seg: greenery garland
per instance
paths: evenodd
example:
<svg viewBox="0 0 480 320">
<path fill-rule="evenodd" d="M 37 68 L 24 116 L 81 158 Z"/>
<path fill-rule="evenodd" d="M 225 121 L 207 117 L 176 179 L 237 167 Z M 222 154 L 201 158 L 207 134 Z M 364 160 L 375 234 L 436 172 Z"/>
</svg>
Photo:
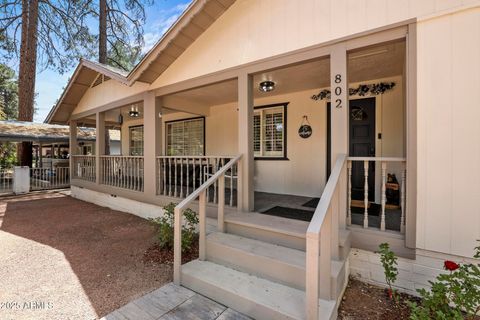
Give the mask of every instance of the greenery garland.
<svg viewBox="0 0 480 320">
<path fill-rule="evenodd" d="M 349 88 L 349 95 L 354 95 L 365 96 L 368 94 L 372 96 L 382 94 L 394 88 L 396 84 L 393 82 L 384 83 L 386 82 L 381 82 L 374 84 L 361 84 L 356 88 Z M 331 91 L 327 89 L 321 91 L 317 94 L 312 96 L 311 99 L 316 100 L 322 100 L 331 98 Z"/>
</svg>

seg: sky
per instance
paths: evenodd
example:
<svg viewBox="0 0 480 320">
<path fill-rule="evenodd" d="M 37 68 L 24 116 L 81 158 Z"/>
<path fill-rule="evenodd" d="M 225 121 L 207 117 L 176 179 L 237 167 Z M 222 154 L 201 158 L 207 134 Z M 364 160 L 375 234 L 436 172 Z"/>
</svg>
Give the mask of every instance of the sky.
<svg viewBox="0 0 480 320">
<path fill-rule="evenodd" d="M 191 0 L 154 0 L 154 4 L 146 9 L 146 22 L 144 26 L 144 34 L 145 46 L 142 52 L 146 53 L 160 38 L 164 33 L 176 20 L 187 7 Z M 37 73 L 35 93 L 37 93 L 36 104 L 36 112 L 34 116 L 34 122 L 43 122 L 54 104 L 60 96 L 75 68 L 75 67 L 63 74 L 60 74 L 54 70 L 45 70 Z"/>
</svg>

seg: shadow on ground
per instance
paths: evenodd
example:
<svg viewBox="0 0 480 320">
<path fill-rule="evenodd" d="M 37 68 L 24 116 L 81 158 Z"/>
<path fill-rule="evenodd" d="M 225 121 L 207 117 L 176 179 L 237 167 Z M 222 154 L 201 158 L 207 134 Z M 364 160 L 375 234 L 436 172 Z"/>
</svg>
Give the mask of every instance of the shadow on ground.
<svg viewBox="0 0 480 320">
<path fill-rule="evenodd" d="M 134 299 L 161 286 L 165 283 L 171 281 L 172 270 L 170 266 L 156 264 L 143 264 L 142 258 L 145 251 L 154 241 L 153 231 L 148 221 L 133 215 L 104 208 L 57 193 L 42 194 L 4 198 L 0 198 L 0 231 L 8 233 L 43 244 L 61 251 L 80 283 L 85 293 L 98 316 L 103 316 Z M 35 268 L 48 273 L 51 261 L 42 261 L 42 252 L 35 252 L 39 257 L 31 257 L 29 252 L 28 260 L 40 264 Z M 62 283 L 57 283 L 56 290 L 47 294 L 62 295 Z M 41 290 L 34 277 L 30 278 L 32 290 Z M 15 264 L 22 271 L 22 260 Z M 53 273 L 51 280 L 62 279 Z M 21 252 L 21 247 L 15 249 Z"/>
</svg>

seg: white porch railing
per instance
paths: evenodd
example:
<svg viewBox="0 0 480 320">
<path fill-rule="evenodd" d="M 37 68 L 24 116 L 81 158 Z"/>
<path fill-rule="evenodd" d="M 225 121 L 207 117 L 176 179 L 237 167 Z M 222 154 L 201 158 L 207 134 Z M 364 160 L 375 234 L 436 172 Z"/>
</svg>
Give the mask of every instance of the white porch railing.
<svg viewBox="0 0 480 320">
<path fill-rule="evenodd" d="M 70 186 L 70 176 L 69 167 L 57 167 L 55 168 L 30 168 L 30 190 L 42 190 L 53 189 L 66 188 Z"/>
<path fill-rule="evenodd" d="M 102 184 L 130 190 L 143 192 L 144 188 L 144 160 L 143 156 L 100 156 L 100 170 L 101 178 L 100 180 Z"/>
<path fill-rule="evenodd" d="M 157 194 L 170 197 L 183 198 L 187 197 L 229 162 L 234 157 L 228 156 L 157 156 Z M 232 206 L 236 205 L 237 171 L 237 165 L 235 164 L 225 172 L 227 192 L 226 190 L 226 204 Z M 215 181 L 206 191 L 206 201 L 212 203 L 219 203 L 218 183 Z"/>
<path fill-rule="evenodd" d="M 198 213 L 199 217 L 199 260 L 205 260 L 206 254 L 206 214 L 207 192 L 211 186 L 218 183 L 218 215 L 217 219 L 219 232 L 224 232 L 225 179 L 227 172 L 237 165 L 242 155 L 240 155 L 230 160 L 220 168 L 201 185 L 187 197 L 175 207 L 174 214 L 174 283 L 179 285 L 181 280 L 181 241 L 182 219 L 183 212 L 195 199 L 199 198 L 199 209 Z"/>
<path fill-rule="evenodd" d="M 0 194 L 7 193 L 11 193 L 13 190 L 13 169 L 0 169 Z"/>
<path fill-rule="evenodd" d="M 73 174 L 72 175 L 74 179 L 79 179 L 94 182 L 96 181 L 96 160 L 94 155 L 72 155 Z"/>
<path fill-rule="evenodd" d="M 341 180 L 342 175 L 345 176 L 345 171 L 346 155 L 339 155 L 315 211 L 306 233 L 306 314 L 308 320 L 318 319 L 319 311 L 319 298 L 327 300 L 335 299 L 331 295 L 331 260 L 339 258 L 339 220 L 340 202 L 345 195 L 342 194 L 339 181 Z"/>
<path fill-rule="evenodd" d="M 347 225 L 359 224 L 366 228 L 377 228 L 382 231 L 389 230 L 405 233 L 405 203 L 406 199 L 405 195 L 406 177 L 406 158 L 380 157 L 349 157 L 347 165 L 348 171 L 348 193 L 347 216 Z M 369 218 L 369 209 L 375 202 L 375 198 L 379 198 L 380 206 L 379 217 Z M 362 222 L 352 223 L 352 207 L 359 208 L 363 211 L 363 217 Z M 396 182 L 387 182 L 388 170 L 398 178 Z M 380 186 L 380 195 L 375 195 L 369 188 L 372 186 Z M 352 180 L 353 173 L 355 173 L 357 181 Z M 355 190 L 354 185 L 357 185 L 356 195 L 353 194 Z M 360 189 L 363 196 L 357 193 Z M 389 213 L 390 216 L 386 216 L 387 208 Z M 359 183 L 364 187 L 358 188 Z M 375 222 L 371 220 L 375 218 Z"/>
</svg>

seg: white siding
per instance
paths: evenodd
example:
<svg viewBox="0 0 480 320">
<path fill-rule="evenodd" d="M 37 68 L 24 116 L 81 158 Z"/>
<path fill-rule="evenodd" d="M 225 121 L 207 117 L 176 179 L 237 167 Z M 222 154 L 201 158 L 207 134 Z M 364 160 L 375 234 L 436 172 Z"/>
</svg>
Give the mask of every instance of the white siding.
<svg viewBox="0 0 480 320">
<path fill-rule="evenodd" d="M 478 0 L 355 0 L 302 0 L 301 5 L 296 0 L 240 0 L 235 3 L 203 34 L 151 85 L 154 88 L 268 57 L 313 45 L 413 18 L 434 13 L 472 3 L 480 3 Z"/>
<path fill-rule="evenodd" d="M 453 14 L 420 22 L 418 28 L 418 172 L 417 247 L 424 249 L 471 257 L 476 239 L 480 239 L 480 207 L 477 202 L 480 197 L 480 121 L 480 9 L 472 9 Z"/>
</svg>

